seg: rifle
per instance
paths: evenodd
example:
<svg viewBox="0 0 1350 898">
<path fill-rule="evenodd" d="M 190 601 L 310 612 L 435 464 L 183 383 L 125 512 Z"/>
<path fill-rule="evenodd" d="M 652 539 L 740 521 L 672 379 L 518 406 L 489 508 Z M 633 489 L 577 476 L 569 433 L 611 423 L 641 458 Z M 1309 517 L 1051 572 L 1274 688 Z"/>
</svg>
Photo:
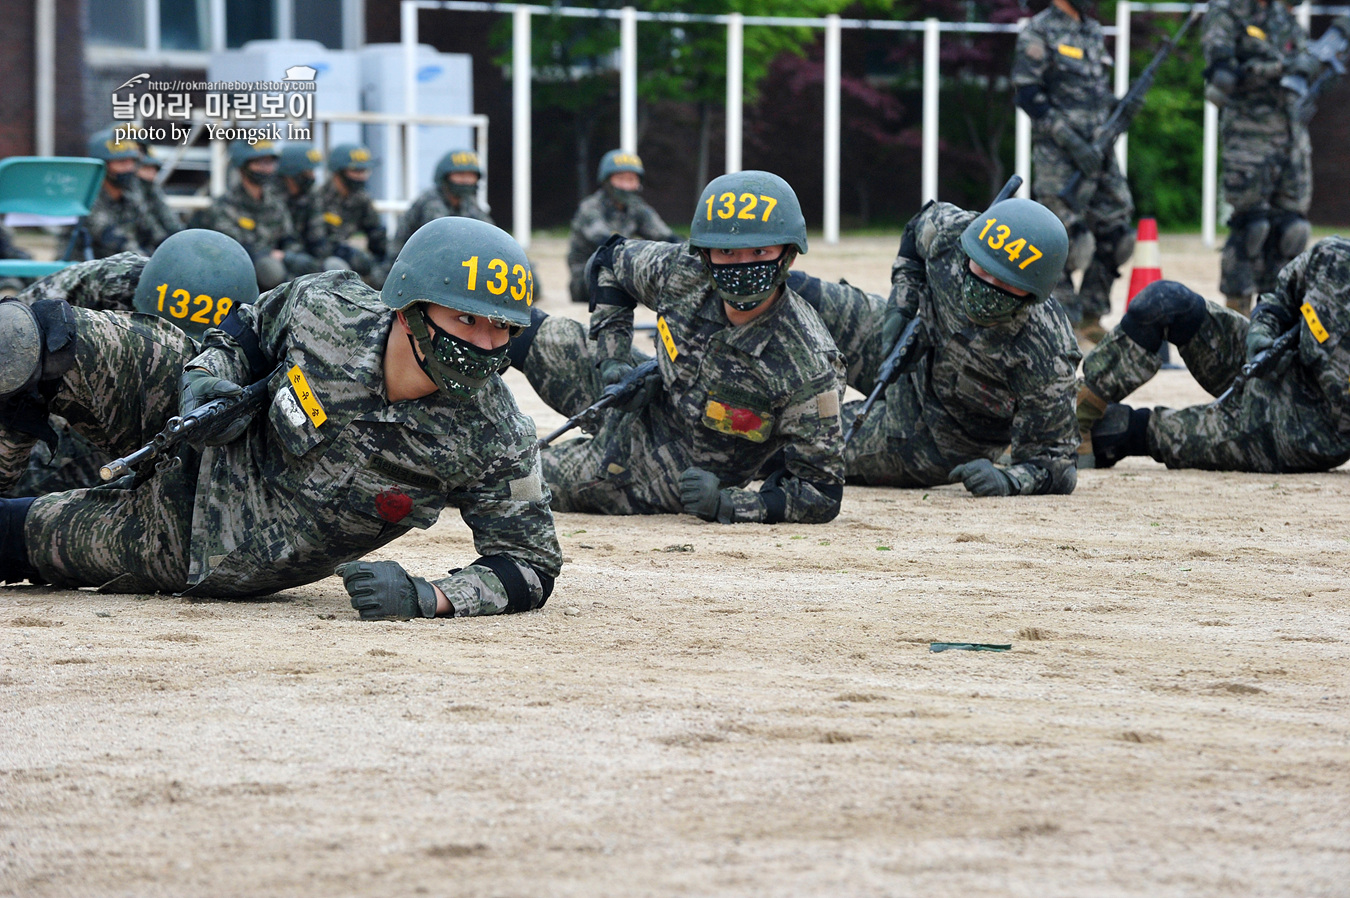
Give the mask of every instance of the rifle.
<svg viewBox="0 0 1350 898">
<path fill-rule="evenodd" d="M 844 439 L 845 447 L 850 442 L 885 389 L 898 380 L 901 375 L 909 370 L 928 347 L 923 335 L 921 319 L 917 315 L 908 322 L 881 366 L 874 386 L 855 417 Z M 1024 182 L 1020 175 L 1013 174 L 992 201 L 991 207 L 1015 194 Z"/>
<path fill-rule="evenodd" d="M 581 412 L 569 418 L 558 428 L 537 442 L 537 448 L 542 449 L 567 432 L 579 426 L 589 430 L 598 425 L 601 412 L 610 407 L 623 404 L 638 392 L 651 377 L 659 377 L 657 360 L 653 358 L 646 361 L 636 367 L 621 380 L 604 388 L 600 398 Z"/>
<path fill-rule="evenodd" d="M 1105 159 L 1112 150 L 1116 141 L 1129 127 L 1142 104 L 1143 97 L 1149 89 L 1159 67 L 1171 53 L 1189 28 L 1201 15 L 1200 11 L 1193 5 L 1187 18 L 1176 34 L 1165 39 L 1151 60 L 1123 97 L 1117 102 L 1109 117 L 1098 129 L 1092 143 Z M 1079 205 L 1075 196 L 1084 174 L 1076 169 L 1058 196 L 1077 212 Z"/>
<path fill-rule="evenodd" d="M 1218 407 L 1231 395 L 1243 388 L 1246 382 L 1252 378 L 1261 378 L 1273 370 L 1286 351 L 1297 344 L 1300 334 L 1300 327 L 1296 326 L 1289 329 L 1267 348 L 1261 351 L 1244 365 L 1230 386 L 1217 398 L 1210 403 L 1211 408 Z"/>
<path fill-rule="evenodd" d="M 1296 62 L 1294 71 L 1282 77 L 1281 86 L 1294 94 L 1297 99 L 1295 114 L 1302 123 L 1307 124 L 1316 113 L 1317 100 L 1324 91 L 1346 71 L 1346 58 L 1350 48 L 1350 17 L 1342 16 L 1336 19 L 1322 36 L 1309 44 Z M 1308 79 L 1312 72 L 1318 72 L 1310 84 Z"/>
<path fill-rule="evenodd" d="M 263 407 L 269 398 L 268 383 L 272 375 L 268 376 L 244 388 L 240 396 L 212 400 L 186 414 L 170 418 L 162 431 L 154 436 L 150 442 L 129 455 L 112 461 L 100 468 L 100 478 L 105 482 L 110 482 L 131 473 L 139 466 L 150 461 L 156 461 L 156 470 L 170 468 L 179 463 L 179 459 L 170 453 L 184 442 L 203 442 L 224 431 L 240 417 L 250 416 Z"/>
</svg>

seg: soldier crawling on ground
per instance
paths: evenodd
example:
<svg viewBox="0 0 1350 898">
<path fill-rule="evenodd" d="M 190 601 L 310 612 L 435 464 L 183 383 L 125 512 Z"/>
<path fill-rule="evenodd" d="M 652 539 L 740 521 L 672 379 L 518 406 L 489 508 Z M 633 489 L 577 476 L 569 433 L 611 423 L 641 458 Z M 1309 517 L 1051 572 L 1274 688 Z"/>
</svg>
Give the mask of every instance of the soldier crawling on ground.
<svg viewBox="0 0 1350 898">
<path fill-rule="evenodd" d="M 242 392 L 241 384 L 267 381 L 271 408 L 256 417 L 241 416 L 226 433 L 143 482 L 0 501 L 0 578 L 131 593 L 166 592 L 232 598 L 266 594 L 328 577 L 336 564 L 362 618 L 465 615 L 533 610 L 545 602 L 562 563 L 531 426 L 499 377 L 511 335 L 529 321 L 530 277 L 524 253 L 508 235 L 493 226 L 464 219 L 441 219 L 420 230 L 396 260 L 387 289 L 379 294 L 345 270 L 298 278 L 249 305 L 235 305 L 183 371 L 181 357 L 193 349 L 188 336 L 164 321 L 155 330 L 124 328 L 97 342 L 51 331 L 49 320 L 14 302 L 0 304 L 0 387 L 6 394 L 43 381 L 66 353 L 83 370 L 93 356 L 127 360 L 116 369 L 117 393 L 127 405 L 159 402 L 181 385 L 181 413 Z M 457 507 L 474 533 L 479 559 L 433 581 L 410 575 L 395 561 L 356 561 L 408 531 L 432 526 L 445 506 Z M 494 293 L 485 274 L 504 266 L 514 289 Z"/>
</svg>

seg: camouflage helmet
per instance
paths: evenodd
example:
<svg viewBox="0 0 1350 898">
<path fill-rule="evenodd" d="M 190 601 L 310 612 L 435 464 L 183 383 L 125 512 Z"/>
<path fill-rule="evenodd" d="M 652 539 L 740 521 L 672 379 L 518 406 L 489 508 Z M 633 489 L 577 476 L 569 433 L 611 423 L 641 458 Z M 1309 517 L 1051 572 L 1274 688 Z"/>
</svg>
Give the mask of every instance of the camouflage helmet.
<svg viewBox="0 0 1350 898">
<path fill-rule="evenodd" d="M 331 172 L 338 172 L 350 169 L 363 170 L 370 169 L 373 165 L 373 156 L 370 150 L 364 146 L 352 143 L 343 143 L 333 148 L 329 155 L 327 168 Z"/>
<path fill-rule="evenodd" d="M 234 306 L 240 303 L 252 304 L 259 298 L 254 263 L 242 246 L 227 235 L 211 230 L 189 229 L 173 234 L 161 243 L 143 269 L 133 296 L 133 306 L 136 311 L 160 317 L 174 324 L 196 340 L 200 340 L 208 327 L 217 327 Z"/>
<path fill-rule="evenodd" d="M 235 140 L 230 143 L 230 162 L 232 167 L 241 168 L 247 163 L 253 160 L 268 157 L 278 157 L 280 153 L 273 142 L 268 140 L 260 140 L 250 143 L 244 140 Z"/>
<path fill-rule="evenodd" d="M 415 303 L 430 303 L 463 312 L 504 320 L 511 325 L 523 327 L 530 323 L 534 284 L 531 266 L 523 250 L 509 234 L 493 225 L 464 217 L 442 217 L 428 223 L 414 232 L 400 251 L 381 290 L 381 298 L 391 309 L 402 310 Z"/>
<path fill-rule="evenodd" d="M 281 152 L 278 168 L 278 174 L 285 177 L 293 177 L 309 172 L 322 163 L 323 159 L 321 152 L 310 143 L 286 143 Z"/>
<path fill-rule="evenodd" d="M 602 158 L 598 166 L 597 183 L 604 184 L 611 175 L 622 172 L 633 172 L 641 178 L 645 177 L 645 171 L 640 157 L 635 153 L 631 153 L 620 149 L 608 151 Z"/>
<path fill-rule="evenodd" d="M 140 160 L 141 154 L 139 146 L 134 142 L 127 140 L 118 140 L 115 136 L 113 129 L 109 128 L 96 133 L 90 138 L 88 146 L 88 156 L 107 162 L 125 159 L 133 159 Z"/>
<path fill-rule="evenodd" d="M 795 191 L 780 177 L 769 172 L 752 170 L 723 175 L 710 182 L 702 192 L 692 221 L 689 242 L 692 247 L 715 249 L 743 249 L 783 244 L 795 246 L 798 252 L 806 254 L 808 247 L 805 222 Z"/>
<path fill-rule="evenodd" d="M 1029 199 L 1014 198 L 998 202 L 973 220 L 961 235 L 961 245 L 966 254 L 987 272 L 1006 284 L 1029 293 L 1038 301 L 1047 299 L 1062 276 L 1068 252 L 1068 237 L 1065 228 L 1056 215 L 1040 203 Z"/>
<path fill-rule="evenodd" d="M 437 183 L 452 173 L 469 172 L 481 177 L 482 171 L 478 155 L 475 151 L 467 149 L 458 149 L 447 152 L 438 162 L 434 172 L 433 180 Z"/>
</svg>

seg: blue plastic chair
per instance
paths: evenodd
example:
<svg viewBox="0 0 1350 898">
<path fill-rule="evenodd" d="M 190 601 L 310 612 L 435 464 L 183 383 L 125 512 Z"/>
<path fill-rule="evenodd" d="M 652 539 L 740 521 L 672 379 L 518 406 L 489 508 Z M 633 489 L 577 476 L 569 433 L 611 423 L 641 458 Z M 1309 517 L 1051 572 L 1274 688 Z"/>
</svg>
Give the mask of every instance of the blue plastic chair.
<svg viewBox="0 0 1350 898">
<path fill-rule="evenodd" d="M 11 157 L 0 161 L 0 214 L 14 212 L 56 217 L 82 217 L 88 214 L 98 195 L 104 172 L 104 161 L 85 157 Z M 75 228 L 62 260 L 53 262 L 11 259 L 0 259 L 0 277 L 38 278 L 57 271 L 81 260 L 72 257 L 79 247 L 80 254 L 87 259 L 91 253 L 88 232 L 80 225 Z"/>
</svg>

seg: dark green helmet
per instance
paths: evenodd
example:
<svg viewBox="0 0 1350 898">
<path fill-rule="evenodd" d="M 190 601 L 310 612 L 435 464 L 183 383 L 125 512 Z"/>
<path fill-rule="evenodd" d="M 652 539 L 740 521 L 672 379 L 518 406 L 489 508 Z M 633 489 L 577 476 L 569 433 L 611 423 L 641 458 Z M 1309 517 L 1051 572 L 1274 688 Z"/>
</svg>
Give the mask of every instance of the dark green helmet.
<svg viewBox="0 0 1350 898">
<path fill-rule="evenodd" d="M 597 181 L 603 185 L 611 175 L 622 172 L 634 172 L 641 178 L 646 176 L 641 159 L 636 153 L 629 153 L 617 148 L 608 152 L 603 156 L 598 166 Z"/>
<path fill-rule="evenodd" d="M 393 309 L 404 309 L 414 303 L 425 302 L 460 311 L 504 320 L 512 325 L 523 327 L 529 325 L 534 285 L 532 270 L 523 250 L 509 234 L 491 224 L 463 217 L 443 217 L 427 223 L 411 236 L 397 256 L 381 291 L 383 302 Z"/>
<path fill-rule="evenodd" d="M 765 171 L 743 171 L 717 177 L 704 188 L 692 221 L 689 242 L 692 247 L 715 249 L 743 249 L 783 244 L 795 246 L 800 253 L 806 253 L 808 248 L 805 221 L 795 192 L 781 177 Z"/>
<path fill-rule="evenodd" d="M 236 168 L 242 168 L 246 163 L 255 159 L 269 157 L 278 157 L 280 153 L 272 141 L 264 140 L 259 140 L 251 144 L 247 141 L 241 140 L 234 140 L 230 146 L 230 161 L 232 166 Z"/>
<path fill-rule="evenodd" d="M 1030 199 L 1014 198 L 997 203 L 972 221 L 962 234 L 961 245 L 966 254 L 987 272 L 1009 285 L 1032 294 L 1038 302 L 1047 299 L 1062 276 L 1068 252 L 1068 238 L 1066 230 L 1056 215 L 1043 205 Z"/>
<path fill-rule="evenodd" d="M 164 318 L 197 340 L 201 339 L 208 327 L 217 327 L 235 305 L 254 303 L 258 297 L 256 274 L 251 258 L 241 245 L 226 235 L 212 230 L 188 229 L 171 235 L 155 251 L 143 270 L 133 296 L 133 305 L 136 311 Z"/>
<path fill-rule="evenodd" d="M 124 159 L 141 159 L 141 153 L 137 144 L 127 140 L 119 140 L 115 137 L 113 129 L 105 129 L 91 136 L 88 146 L 88 156 L 107 162 Z"/>
<path fill-rule="evenodd" d="M 278 169 L 278 174 L 285 177 L 293 177 L 309 172 L 322 163 L 322 155 L 318 149 L 307 143 L 287 143 L 281 151 Z"/>
<path fill-rule="evenodd" d="M 373 155 L 369 149 L 361 145 L 350 143 L 345 143 L 334 147 L 330 153 L 328 161 L 328 171 L 333 172 L 339 172 L 350 169 L 363 170 L 370 169 L 373 165 Z"/>
<path fill-rule="evenodd" d="M 450 174 L 464 172 L 469 172 L 482 177 L 482 171 L 478 155 L 475 151 L 466 149 L 458 149 L 445 153 L 438 162 L 434 172 L 434 181 L 439 182 Z"/>
</svg>

